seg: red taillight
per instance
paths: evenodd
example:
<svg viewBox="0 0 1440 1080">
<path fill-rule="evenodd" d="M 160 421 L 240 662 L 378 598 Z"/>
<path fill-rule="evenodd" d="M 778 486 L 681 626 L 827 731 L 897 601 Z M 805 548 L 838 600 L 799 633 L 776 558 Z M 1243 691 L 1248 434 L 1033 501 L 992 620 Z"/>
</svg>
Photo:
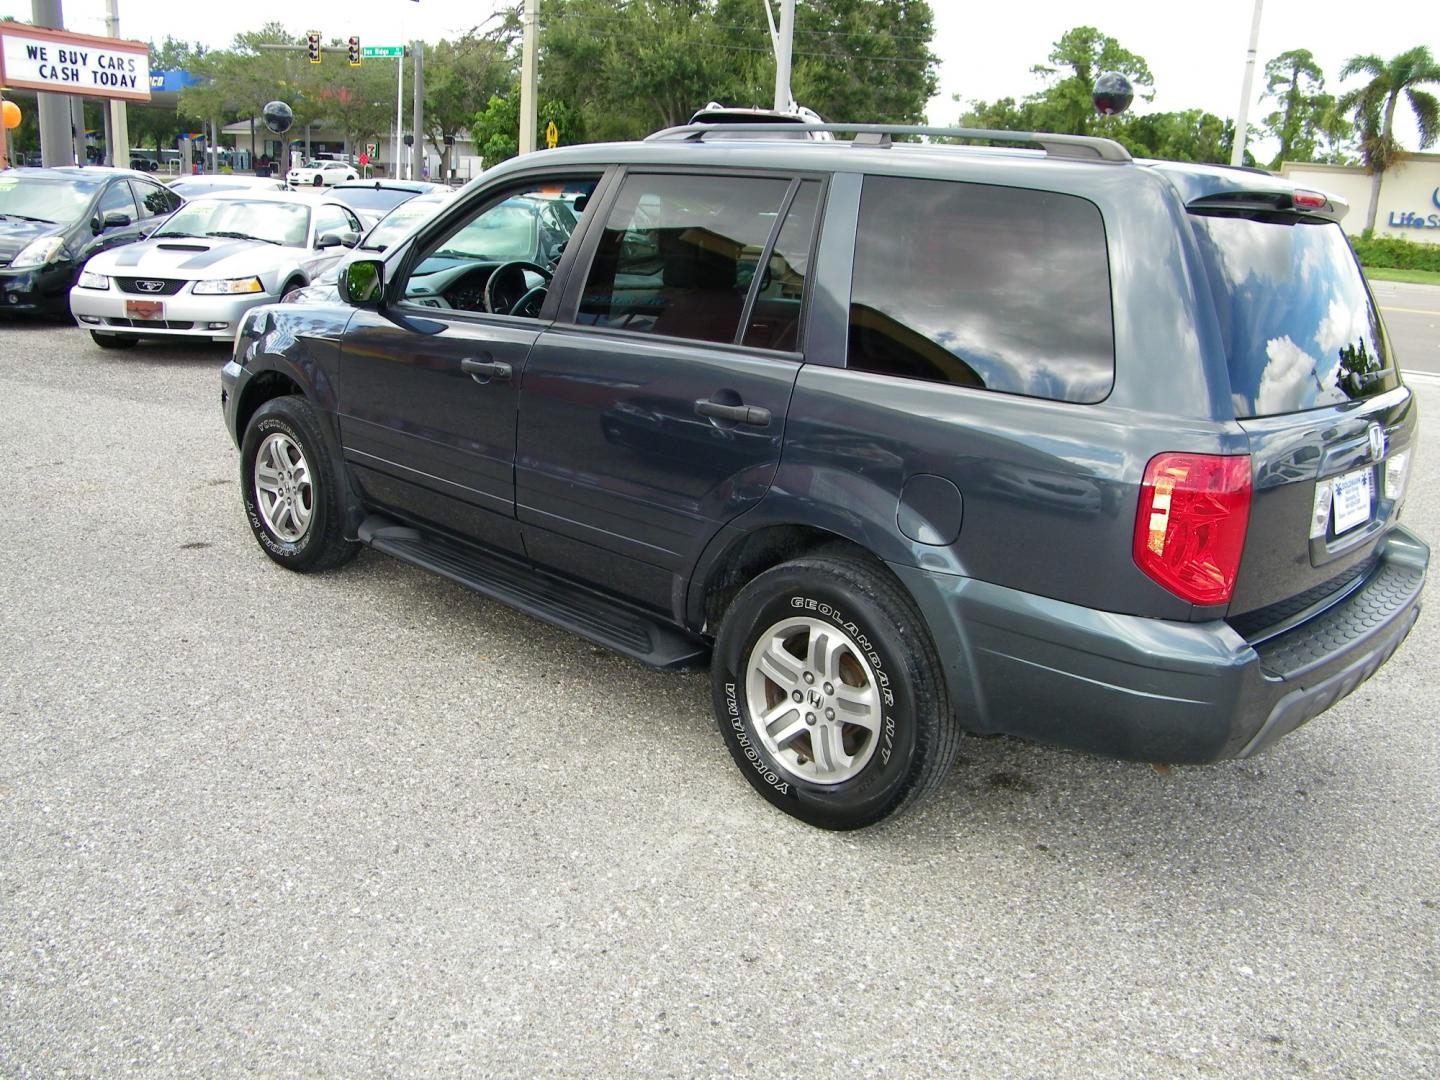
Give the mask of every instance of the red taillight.
<svg viewBox="0 0 1440 1080">
<path fill-rule="evenodd" d="M 1146 467 L 1137 515 L 1133 552 L 1136 563 L 1153 580 L 1183 599 L 1198 605 L 1228 604 L 1235 584 L 1247 529 L 1251 495 L 1251 462 L 1249 456 L 1222 456 L 1166 452 L 1153 458 Z"/>
<path fill-rule="evenodd" d="M 1325 195 L 1317 192 L 1301 190 L 1295 190 L 1292 195 L 1292 203 L 1296 208 L 1315 209 L 1323 209 L 1329 201 Z"/>
</svg>

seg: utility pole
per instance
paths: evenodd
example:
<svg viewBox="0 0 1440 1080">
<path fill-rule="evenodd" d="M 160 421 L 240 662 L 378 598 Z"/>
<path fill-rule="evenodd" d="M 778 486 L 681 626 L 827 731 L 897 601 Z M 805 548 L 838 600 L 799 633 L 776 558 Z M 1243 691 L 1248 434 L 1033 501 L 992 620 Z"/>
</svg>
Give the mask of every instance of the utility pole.
<svg viewBox="0 0 1440 1080">
<path fill-rule="evenodd" d="M 1243 166 L 1244 153 L 1248 136 L 1248 114 L 1253 85 L 1254 71 L 1257 57 L 1263 0 L 1255 0 L 1245 71 L 1242 84 L 1242 94 L 1236 121 L 1231 160 L 1231 166 Z"/>
<path fill-rule="evenodd" d="M 37 91 L 37 111 L 43 165 L 47 166 L 72 165 L 73 141 L 70 133 L 71 121 L 68 95 Z M 32 21 L 35 26 L 64 29 L 61 0 L 32 0 Z"/>
<path fill-rule="evenodd" d="M 403 122 L 403 99 L 405 56 L 404 45 L 397 66 L 397 88 L 394 148 L 392 159 L 393 177 L 397 179 L 403 175 L 404 171 L 402 164 L 403 140 L 404 127 Z"/>
<path fill-rule="evenodd" d="M 521 94 L 517 148 L 520 156 L 536 150 L 536 130 L 538 123 L 537 90 L 537 62 L 538 12 L 539 0 L 525 0 L 523 20 Z"/>
<path fill-rule="evenodd" d="M 128 126 L 127 101 L 112 98 L 108 103 L 106 141 L 107 153 L 111 165 L 122 168 L 130 165 L 130 150 Z M 106 0 L 106 35 L 117 40 L 120 36 L 118 6 L 118 0 Z"/>
<path fill-rule="evenodd" d="M 795 0 L 781 0 L 781 16 L 778 34 L 775 38 L 776 69 L 774 110 L 784 112 L 790 112 L 792 100 L 790 82 L 791 74 L 795 11 Z M 767 15 L 769 8 L 767 0 Z"/>
<path fill-rule="evenodd" d="M 423 41 L 416 40 L 412 45 L 413 53 L 413 113 L 412 126 L 414 142 L 412 149 L 413 179 L 421 179 L 423 175 L 424 150 L 423 125 L 424 82 L 423 65 Z"/>
</svg>

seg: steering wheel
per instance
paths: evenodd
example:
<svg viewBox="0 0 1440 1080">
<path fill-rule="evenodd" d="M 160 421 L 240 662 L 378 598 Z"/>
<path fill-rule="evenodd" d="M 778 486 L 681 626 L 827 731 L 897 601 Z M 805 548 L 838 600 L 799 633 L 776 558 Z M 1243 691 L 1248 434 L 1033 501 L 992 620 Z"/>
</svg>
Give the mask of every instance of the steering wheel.
<svg viewBox="0 0 1440 1080">
<path fill-rule="evenodd" d="M 553 276 L 550 270 L 533 262 L 525 261 L 512 261 L 500 265 L 491 274 L 485 285 L 483 296 L 485 311 L 496 314 L 518 315 L 523 305 L 530 304 L 538 310 L 538 304 L 534 295 L 538 290 L 542 296 Z M 538 274 L 543 279 L 543 284 L 532 288 L 528 284 L 524 275 L 526 271 Z"/>
</svg>

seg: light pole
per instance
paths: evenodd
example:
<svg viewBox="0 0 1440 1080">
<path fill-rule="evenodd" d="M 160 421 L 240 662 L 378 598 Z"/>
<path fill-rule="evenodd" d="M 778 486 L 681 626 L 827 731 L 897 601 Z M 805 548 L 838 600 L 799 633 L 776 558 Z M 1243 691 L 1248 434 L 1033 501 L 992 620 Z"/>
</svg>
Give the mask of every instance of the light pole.
<svg viewBox="0 0 1440 1080">
<path fill-rule="evenodd" d="M 124 168 L 130 164 L 130 152 L 128 126 L 127 103 L 123 100 L 112 98 L 108 103 L 107 151 L 112 166 Z M 120 38 L 118 0 L 106 0 L 106 33 L 111 38 Z"/>
<path fill-rule="evenodd" d="M 791 75 L 795 11 L 795 0 L 781 0 L 781 14 L 779 30 L 775 40 L 776 70 L 774 107 L 776 111 L 790 112 L 792 100 L 790 81 Z"/>
<path fill-rule="evenodd" d="M 525 0 L 523 20 L 521 96 L 517 146 L 520 156 L 536 150 L 536 130 L 538 122 L 537 93 L 537 58 L 538 12 L 539 0 Z"/>
<path fill-rule="evenodd" d="M 1232 150 L 1231 166 L 1243 165 L 1244 153 L 1248 136 L 1248 115 L 1257 55 L 1263 0 L 1255 0 L 1245 71 L 1242 83 L 1242 93 L 1237 118 Z"/>
</svg>

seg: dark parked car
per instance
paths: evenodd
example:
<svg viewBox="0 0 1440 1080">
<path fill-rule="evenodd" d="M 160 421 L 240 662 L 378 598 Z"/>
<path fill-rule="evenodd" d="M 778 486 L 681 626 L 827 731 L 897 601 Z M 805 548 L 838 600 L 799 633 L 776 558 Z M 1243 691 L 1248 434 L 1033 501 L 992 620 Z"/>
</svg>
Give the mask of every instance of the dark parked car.
<svg viewBox="0 0 1440 1080">
<path fill-rule="evenodd" d="M 223 415 L 240 450 L 244 515 L 265 554 L 296 572 L 335 568 L 367 544 L 658 668 L 710 667 L 719 728 L 743 775 L 771 803 L 819 827 L 859 828 L 911 805 L 946 777 L 963 731 L 1006 733 L 1139 761 L 1196 764 L 1256 754 L 1345 696 L 1389 658 L 1414 624 L 1430 553 L 1400 522 L 1419 418 L 1340 220 L 1345 202 L 1250 170 L 1133 160 L 1116 142 L 1075 136 L 1019 135 L 1032 149 L 890 144 L 914 129 L 786 124 L 776 135 L 855 133 L 855 142 L 764 138 L 765 126 L 719 124 L 662 132 L 643 143 L 559 149 L 506 162 L 380 256 L 355 258 L 339 276 L 340 301 L 262 307 L 246 315 L 222 378 Z M 543 253 L 522 205 L 565 207 Z"/>
<path fill-rule="evenodd" d="M 364 179 L 344 182 L 334 185 L 331 190 L 331 195 L 347 205 L 356 213 L 367 228 L 371 227 L 392 210 L 418 195 L 448 190 L 445 185 L 421 181 L 398 179 Z"/>
<path fill-rule="evenodd" d="M 167 218 L 184 200 L 142 174 L 129 170 L 74 166 L 51 168 L 22 168 L 0 171 L 0 311 L 57 314 L 67 314 L 69 291 L 86 260 L 96 252 L 137 240 Z"/>
</svg>

